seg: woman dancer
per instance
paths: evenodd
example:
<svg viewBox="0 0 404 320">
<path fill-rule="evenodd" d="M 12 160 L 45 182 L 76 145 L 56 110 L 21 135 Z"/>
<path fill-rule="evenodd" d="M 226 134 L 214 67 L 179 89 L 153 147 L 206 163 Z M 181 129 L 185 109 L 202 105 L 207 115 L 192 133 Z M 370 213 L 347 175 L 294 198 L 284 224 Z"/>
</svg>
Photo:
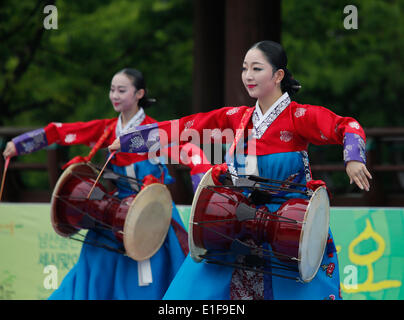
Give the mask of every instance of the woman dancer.
<svg viewBox="0 0 404 320">
<path fill-rule="evenodd" d="M 200 113 L 184 117 L 178 120 L 167 121 L 152 125 L 160 130 L 159 143 L 182 140 L 191 129 L 202 135 L 204 130 L 224 130 L 231 129 L 234 133 L 236 143 L 239 132 L 245 136 L 236 147 L 244 149 L 245 159 L 229 154 L 224 165 L 216 165 L 212 172 L 212 178 L 217 185 L 223 181 L 223 173 L 229 171 L 234 177 L 241 173 L 258 175 L 263 178 L 294 182 L 314 188 L 316 184 L 312 179 L 307 150 L 309 142 L 317 145 L 334 144 L 343 145 L 343 156 L 350 183 L 355 183 L 362 190 L 369 190 L 371 176 L 366 167 L 365 150 L 365 134 L 359 123 L 351 117 L 342 117 L 323 107 L 297 103 L 289 98 L 301 87 L 287 68 L 287 56 L 281 45 L 271 41 L 262 41 L 252 46 L 246 54 L 243 62 L 241 78 L 246 89 L 251 97 L 257 99 L 256 106 L 227 107 L 205 113 Z M 169 288 L 163 299 L 341 299 L 337 254 L 330 229 L 327 244 L 318 272 L 311 282 L 301 283 L 266 273 L 256 273 L 238 268 L 195 262 L 188 256 Z M 123 135 L 110 146 L 110 150 L 120 150 L 124 152 L 143 152 L 147 149 L 133 142 L 138 134 L 146 134 L 151 128 L 138 127 L 131 133 Z M 274 202 L 265 204 L 269 212 L 275 212 L 285 200 L 280 197 Z M 304 197 L 296 192 L 289 197 Z M 199 283 L 195 288 L 194 283 Z"/>
<path fill-rule="evenodd" d="M 371 176 L 365 165 L 365 134 L 359 123 L 351 117 L 342 117 L 323 107 L 297 103 L 289 98 L 301 87 L 287 68 L 287 56 L 281 45 L 271 41 L 262 41 L 252 46 L 246 54 L 243 62 L 241 78 L 246 89 L 251 97 L 257 99 L 256 106 L 227 107 L 205 113 L 199 113 L 176 120 L 161 122 L 152 126 L 160 130 L 159 145 L 175 140 L 183 143 L 191 130 L 197 132 L 202 136 L 204 130 L 224 130 L 231 129 L 235 136 L 236 148 L 242 148 L 245 158 L 235 157 L 230 152 L 224 164 L 215 166 L 212 172 L 212 177 L 216 185 L 222 183 L 225 172 L 229 171 L 234 177 L 240 174 L 253 174 L 265 178 L 297 183 L 315 188 L 317 183 L 312 180 L 307 149 L 309 143 L 320 145 L 331 144 L 343 144 L 343 156 L 350 183 L 354 183 L 362 190 L 369 190 Z M 337 256 L 331 230 L 329 230 L 327 245 L 318 272 L 311 282 L 302 283 L 264 273 L 256 273 L 238 268 L 195 262 L 188 255 L 163 299 L 341 299 Z M 109 150 L 120 150 L 124 152 L 143 152 L 148 149 L 133 142 L 139 134 L 146 135 L 152 128 L 138 127 L 133 132 L 123 135 L 110 146 Z M 280 197 L 275 202 L 266 204 L 268 211 L 275 212 L 285 200 Z M 247 139 L 247 143 L 242 139 L 238 139 L 241 143 L 237 144 L 238 132 Z M 304 197 L 296 192 L 289 197 Z"/>
<path fill-rule="evenodd" d="M 164 243 L 157 253 L 148 260 L 139 263 L 132 259 L 119 253 L 99 248 L 87 243 L 101 243 L 117 248 L 118 244 L 109 239 L 114 239 L 112 232 L 100 230 L 88 230 L 78 261 L 63 280 L 61 286 L 49 297 L 52 299 L 161 299 L 187 254 L 186 234 L 180 216 L 174 204 L 171 216 L 173 220 Z M 71 160 L 66 166 L 78 162 L 89 161 L 96 151 L 100 148 L 105 148 L 126 131 L 137 126 L 150 124 L 156 121 L 144 113 L 144 109 L 150 106 L 154 100 L 148 98 L 144 78 L 140 71 L 133 69 L 123 69 L 115 74 L 112 79 L 109 95 L 114 110 L 119 113 L 118 118 L 94 120 L 87 122 L 63 123 L 50 123 L 44 128 L 23 134 L 14 138 L 7 144 L 3 154 L 5 158 L 30 153 L 54 143 L 62 145 L 84 144 L 90 146 L 96 145 L 87 157 L 77 157 Z M 142 180 L 146 177 L 151 175 L 167 184 L 172 182 L 166 166 L 158 162 L 157 158 L 150 162 L 148 157 L 137 157 L 137 155 L 120 153 L 115 155 L 109 163 L 110 168 L 118 174 Z M 117 183 L 118 191 L 117 197 L 121 199 L 140 191 L 129 184 L 125 178 Z M 200 175 L 200 171 L 197 166 L 192 166 L 193 170 Z"/>
</svg>

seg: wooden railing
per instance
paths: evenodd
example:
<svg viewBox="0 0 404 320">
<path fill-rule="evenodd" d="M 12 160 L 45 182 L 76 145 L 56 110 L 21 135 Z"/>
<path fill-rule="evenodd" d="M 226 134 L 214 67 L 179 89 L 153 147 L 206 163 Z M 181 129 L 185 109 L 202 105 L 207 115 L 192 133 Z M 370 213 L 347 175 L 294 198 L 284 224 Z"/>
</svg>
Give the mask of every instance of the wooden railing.
<svg viewBox="0 0 404 320">
<path fill-rule="evenodd" d="M 50 202 L 53 190 L 62 172 L 62 166 L 69 160 L 65 155 L 62 148 L 69 148 L 52 145 L 39 152 L 46 152 L 46 161 L 40 162 L 22 162 L 23 157 L 14 157 L 10 162 L 6 176 L 5 184 L 2 199 L 5 202 Z M 179 204 L 191 204 L 193 195 L 192 186 L 189 175 L 190 168 L 182 165 L 167 165 L 169 171 L 171 175 L 176 181 L 176 183 L 168 186 L 172 194 L 174 201 Z M 48 180 L 48 184 L 46 188 L 38 189 L 30 189 L 25 187 L 21 176 L 30 171 L 47 172 Z M 7 142 L 14 137 L 21 134 L 38 128 L 28 128 L 0 127 L 0 150 L 2 154 Z M 0 155 L 0 177 L 3 177 L 4 162 L 4 158 Z"/>
<path fill-rule="evenodd" d="M 365 128 L 367 139 L 367 166 L 373 177 L 371 181 L 371 187 L 369 192 L 361 191 L 357 188 L 352 187 L 341 190 L 334 190 L 330 188 L 332 194 L 331 205 L 338 206 L 404 206 L 404 128 Z M 54 145 L 46 148 L 46 161 L 29 163 L 20 161 L 19 157 L 13 159 L 9 166 L 3 196 L 3 201 L 18 202 L 50 202 L 52 191 L 62 171 L 61 166 L 69 160 L 65 155 L 61 147 Z M 169 186 L 175 202 L 179 204 L 191 204 L 193 195 L 187 167 L 180 165 L 168 165 L 169 172 L 177 180 L 174 185 Z M 48 179 L 48 186 L 45 190 L 27 189 L 21 181 L 21 175 L 29 171 L 47 171 Z M 341 159 L 332 163 L 318 162 L 315 155 L 311 161 L 311 168 L 314 178 L 337 172 L 344 172 L 345 168 Z M 36 128 L 18 128 L 2 127 L 0 131 L 0 147 L 2 152 L 7 141 L 17 135 Z M 386 147 L 399 160 L 384 159 L 382 152 L 386 153 Z M 3 175 L 4 159 L 0 156 L 0 174 Z M 398 148 L 391 148 L 392 144 Z"/>
<path fill-rule="evenodd" d="M 404 206 L 404 128 L 399 127 L 393 128 L 369 128 L 365 129 L 367 140 L 366 154 L 367 160 L 367 167 L 373 178 L 370 182 L 370 190 L 367 192 L 333 193 L 332 205 L 339 206 Z M 311 164 L 313 176 L 326 172 L 328 173 L 345 171 L 345 167 L 341 160 L 339 164 L 319 163 Z M 382 149 L 387 149 L 391 159 L 384 159 L 383 155 L 387 151 Z M 393 156 L 397 156 L 394 162 Z"/>
</svg>

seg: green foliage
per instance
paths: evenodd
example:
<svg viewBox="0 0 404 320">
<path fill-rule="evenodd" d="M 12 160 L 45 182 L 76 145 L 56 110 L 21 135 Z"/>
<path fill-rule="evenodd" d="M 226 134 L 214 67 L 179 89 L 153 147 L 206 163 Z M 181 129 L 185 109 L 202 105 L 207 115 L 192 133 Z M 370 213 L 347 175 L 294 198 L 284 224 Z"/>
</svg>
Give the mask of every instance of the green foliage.
<svg viewBox="0 0 404 320">
<path fill-rule="evenodd" d="M 58 14 L 58 30 L 46 30 L 43 25 L 44 17 L 43 8 L 52 1 L 19 1 L 5 0 L 0 5 L 0 66 L 1 70 L 0 83 L 0 108 L 2 112 L 0 119 L 0 125 L 22 127 L 42 127 L 51 122 L 65 122 L 86 121 L 98 118 L 111 118 L 117 116 L 108 98 L 110 82 L 115 73 L 125 67 L 131 67 L 141 70 L 145 77 L 150 97 L 156 98 L 157 102 L 147 111 L 149 115 L 159 120 L 178 117 L 187 113 L 191 108 L 192 76 L 192 50 L 193 46 L 192 31 L 192 2 L 188 0 L 118 0 L 54 1 Z M 23 182 L 27 188 L 47 188 L 47 178 L 46 172 L 25 172 Z M 19 157 L 18 161 L 46 163 L 46 152 L 41 151 L 30 155 Z M 90 148 L 83 146 L 75 146 L 67 149 L 69 159 L 76 155 L 86 155 Z M 102 161 L 102 154 L 97 154 L 98 160 Z"/>
<path fill-rule="evenodd" d="M 97 0 L 75 1 L 62 0 L 48 1 L 43 0 L 23 1 L 3 0 L 0 5 L 0 105 L 1 111 L 0 126 L 41 127 L 52 121 L 68 122 L 115 117 L 115 113 L 108 98 L 109 84 L 115 72 L 125 67 L 132 67 L 141 70 L 145 77 L 150 96 L 158 101 L 146 112 L 158 120 L 172 119 L 189 114 L 191 110 L 193 50 L 193 2 L 189 0 Z M 404 126 L 404 113 L 401 109 L 401 103 L 404 99 L 403 55 L 404 49 L 404 21 L 403 16 L 404 2 L 400 0 L 332 0 L 284 0 L 282 4 L 282 42 L 289 56 L 289 68 L 303 86 L 295 98 L 299 102 L 326 106 L 338 114 L 357 118 L 364 127 L 389 126 Z M 46 30 L 43 25 L 44 16 L 43 9 L 47 4 L 54 4 L 58 11 L 58 30 Z M 345 16 L 343 9 L 348 3 L 358 8 L 358 30 L 345 30 L 343 23 Z M 70 148 L 70 156 L 88 153 L 88 147 Z M 336 157 L 340 162 L 340 151 Z M 235 69 L 235 76 L 240 76 Z"/>
<path fill-rule="evenodd" d="M 42 8 L 52 2 L 42 0 L 18 2 L 7 0 L 0 5 L 0 40 L 3 44 L 0 48 L 0 103 L 2 111 L 0 125 L 42 126 L 51 121 L 84 121 L 96 118 L 116 116 L 108 99 L 109 83 L 115 72 L 125 67 L 138 68 L 144 73 L 150 96 L 157 98 L 157 103 L 148 111 L 150 115 L 160 120 L 182 116 L 190 113 L 192 86 L 193 40 L 193 2 L 188 0 L 115 0 L 93 0 L 82 2 L 62 0 L 53 1 L 58 10 L 58 30 L 45 30 L 43 26 L 45 15 Z M 324 105 L 341 115 L 350 115 L 358 118 L 365 127 L 380 126 L 398 126 L 404 124 L 404 114 L 401 110 L 404 83 L 402 54 L 404 47 L 404 20 L 402 14 L 404 5 L 403 1 L 353 0 L 348 3 L 357 6 L 359 23 L 357 30 L 347 30 L 343 27 L 345 0 L 290 0 L 282 2 L 282 41 L 289 55 L 289 68 L 303 86 L 295 99 L 305 103 Z"/>
<path fill-rule="evenodd" d="M 290 0 L 282 2 L 282 40 L 288 55 L 290 69 L 303 86 L 295 99 L 301 102 L 326 106 L 338 114 L 357 118 L 364 127 L 391 126 L 402 126 L 404 122 L 404 114 L 401 110 L 401 103 L 404 99 L 403 91 L 404 85 L 402 52 L 404 52 L 404 21 L 403 16 L 404 2 L 398 1 L 352 0 L 354 1 L 336 0 L 332 1 L 324 0 L 311 1 L 305 0 Z M 343 23 L 346 16 L 343 11 L 347 4 L 355 5 L 358 11 L 358 29 L 345 29 Z"/>
<path fill-rule="evenodd" d="M 159 101 L 147 112 L 159 120 L 180 116 L 190 109 L 190 104 L 192 61 L 192 3 L 187 0 L 164 1 L 160 0 L 144 0 L 90 1 L 80 2 L 61 0 L 55 2 L 58 12 L 58 30 L 45 30 L 42 22 L 46 15 L 42 12 L 46 3 L 42 1 L 18 3 L 10 0 L 1 5 L 0 12 L 2 19 L 0 39 L 6 39 L 8 45 L 0 48 L 2 75 L 0 80 L 1 106 L 5 116 L 0 119 L 0 125 L 17 126 L 43 126 L 51 121 L 70 122 L 117 116 L 108 100 L 109 84 L 114 73 L 125 67 L 137 68 L 143 72 L 150 95 Z M 14 74 L 25 57 L 24 52 L 32 53 L 32 59 L 25 70 L 18 77 Z M 40 42 L 33 42 L 36 33 L 41 34 Z M 27 16 L 26 11 L 34 14 L 22 21 Z"/>
</svg>

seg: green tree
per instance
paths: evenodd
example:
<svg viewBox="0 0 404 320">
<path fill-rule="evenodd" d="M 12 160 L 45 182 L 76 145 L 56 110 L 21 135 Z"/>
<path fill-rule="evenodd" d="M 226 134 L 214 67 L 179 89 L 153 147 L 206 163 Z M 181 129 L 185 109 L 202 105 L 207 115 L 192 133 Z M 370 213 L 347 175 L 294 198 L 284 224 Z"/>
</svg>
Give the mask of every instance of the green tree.
<svg viewBox="0 0 404 320">
<path fill-rule="evenodd" d="M 108 99 L 109 83 L 114 73 L 125 67 L 133 67 L 142 71 L 145 76 L 150 95 L 158 101 L 149 113 L 158 119 L 171 118 L 189 110 L 191 101 L 192 44 L 192 3 L 186 0 L 160 1 L 140 0 L 136 1 L 122 0 L 87 1 L 81 2 L 60 0 L 56 1 L 16 2 L 11 0 L 3 2 L 0 8 L 0 16 L 2 20 L 0 35 L 3 44 L 0 50 L 0 66 L 3 75 L 0 81 L 0 103 L 3 115 L 0 121 L 0 125 L 41 126 L 52 121 L 84 121 L 96 118 L 116 116 Z M 43 19 L 47 16 L 42 12 L 46 4 L 54 4 L 58 11 L 58 30 L 46 30 L 43 26 Z"/>
<path fill-rule="evenodd" d="M 356 117 L 365 127 L 390 126 L 403 126 L 404 120 L 401 104 L 404 99 L 403 55 L 404 49 L 404 19 L 403 14 L 404 2 L 396 0 L 389 1 L 361 0 L 346 1 L 338 0 L 329 1 L 325 0 L 309 1 L 288 0 L 282 2 L 282 40 L 288 54 L 290 69 L 303 86 L 297 97 L 302 102 L 327 106 L 338 114 Z M 346 16 L 343 11 L 347 4 L 356 6 L 358 13 L 358 29 L 345 29 L 343 23 Z"/>
<path fill-rule="evenodd" d="M 50 122 L 65 122 L 86 121 L 99 118 L 111 118 L 117 116 L 108 98 L 110 82 L 114 73 L 125 67 L 131 67 L 141 70 L 145 77 L 150 97 L 156 98 L 157 102 L 148 110 L 148 114 L 158 120 L 177 117 L 189 112 L 191 105 L 193 29 L 192 2 L 187 0 L 114 0 L 94 0 L 78 1 L 56 0 L 19 1 L 6 0 L 0 3 L 0 66 L 1 70 L 0 83 L 0 125 L 20 127 L 42 127 Z M 24 172 L 22 178 L 27 188 L 47 188 L 48 180 L 46 173 L 40 172 Z M 45 29 L 43 23 L 45 18 L 44 7 L 50 4 L 56 6 L 58 15 L 58 29 Z M 28 162 L 46 162 L 46 152 L 41 151 L 19 158 L 15 161 Z M 68 152 L 67 158 L 88 153 L 89 148 L 81 145 L 62 149 Z"/>
</svg>

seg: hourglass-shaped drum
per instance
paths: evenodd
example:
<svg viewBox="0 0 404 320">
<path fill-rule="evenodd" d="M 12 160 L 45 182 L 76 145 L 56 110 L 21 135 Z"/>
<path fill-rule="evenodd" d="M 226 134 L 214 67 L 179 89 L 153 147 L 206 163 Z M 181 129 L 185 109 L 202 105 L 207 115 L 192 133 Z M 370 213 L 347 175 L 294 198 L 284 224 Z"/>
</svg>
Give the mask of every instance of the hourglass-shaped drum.
<svg viewBox="0 0 404 320">
<path fill-rule="evenodd" d="M 83 229 L 106 229 L 112 231 L 117 241 L 123 243 L 127 255 L 133 259 L 139 261 L 147 259 L 154 255 L 164 242 L 170 225 L 172 209 L 172 201 L 170 192 L 165 185 L 158 183 L 151 184 L 142 189 L 138 194 L 127 197 L 123 199 L 119 199 L 113 195 L 115 190 L 109 190 L 103 184 L 95 181 L 99 172 L 87 164 L 73 164 L 65 170 L 59 179 L 54 189 L 51 204 L 51 219 L 54 230 L 63 237 L 70 237 Z"/>
<path fill-rule="evenodd" d="M 230 252 L 237 248 L 236 253 L 249 248 L 248 241 L 252 241 L 258 246 L 267 243 L 271 246 L 273 256 L 272 261 L 278 260 L 296 267 L 299 274 L 298 279 L 304 282 L 308 282 L 312 280 L 318 271 L 324 252 L 328 237 L 329 221 L 329 203 L 327 191 L 324 187 L 317 188 L 309 199 L 293 198 L 285 201 L 276 212 L 272 213 L 264 206 L 258 208 L 253 202 L 242 193 L 240 189 L 214 185 L 209 171 L 204 176 L 196 192 L 192 206 L 189 231 L 189 244 L 191 256 L 197 263 L 205 259 L 209 262 L 209 257 L 212 252 Z M 250 254 L 248 250 L 244 250 L 246 255 Z"/>
</svg>

